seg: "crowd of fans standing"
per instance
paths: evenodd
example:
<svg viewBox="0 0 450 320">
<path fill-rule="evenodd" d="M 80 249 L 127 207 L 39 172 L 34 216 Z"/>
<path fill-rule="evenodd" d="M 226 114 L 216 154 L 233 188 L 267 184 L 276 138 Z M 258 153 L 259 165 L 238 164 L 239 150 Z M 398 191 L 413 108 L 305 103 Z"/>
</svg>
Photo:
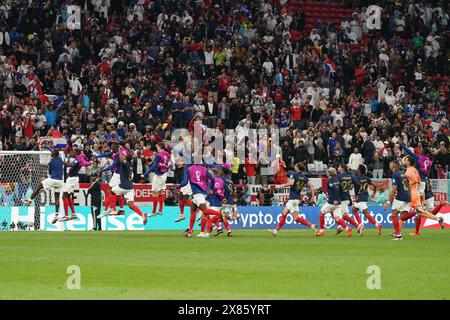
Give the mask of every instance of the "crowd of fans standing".
<svg viewBox="0 0 450 320">
<path fill-rule="evenodd" d="M 172 132 L 178 128 L 193 129 L 194 121 L 202 121 L 203 125 L 217 129 L 254 128 L 281 129 L 280 148 L 274 164 L 278 169 L 274 176 L 259 175 L 262 163 L 233 161 L 232 176 L 235 183 L 280 183 L 297 162 L 330 166 L 345 162 L 353 171 L 363 162 L 375 178 L 388 177 L 388 162 L 403 156 L 402 143 L 418 154 L 426 154 L 434 161 L 431 178 L 448 178 L 449 156 L 449 105 L 448 59 L 449 21 L 447 1 L 352 1 L 354 13 L 339 24 L 316 23 L 311 31 L 305 28 L 305 15 L 301 9 L 293 11 L 286 0 L 238 1 L 217 0 L 189 1 L 90 0 L 80 1 L 18 1 L 2 1 L 0 8 L 0 147 L 4 150 L 39 150 L 38 138 L 58 132 L 67 140 L 69 149 L 80 148 L 90 157 L 108 150 L 110 141 L 127 141 L 135 154 L 134 166 L 136 182 L 151 160 L 156 143 L 171 139 Z M 382 9 L 382 30 L 368 30 L 366 7 L 377 3 Z M 67 21 L 72 13 L 67 11 L 67 5 L 79 5 L 81 9 L 81 30 L 68 30 Z M 109 163 L 106 159 L 99 159 L 82 174 L 87 174 Z M 318 169 L 309 175 L 321 174 Z"/>
</svg>

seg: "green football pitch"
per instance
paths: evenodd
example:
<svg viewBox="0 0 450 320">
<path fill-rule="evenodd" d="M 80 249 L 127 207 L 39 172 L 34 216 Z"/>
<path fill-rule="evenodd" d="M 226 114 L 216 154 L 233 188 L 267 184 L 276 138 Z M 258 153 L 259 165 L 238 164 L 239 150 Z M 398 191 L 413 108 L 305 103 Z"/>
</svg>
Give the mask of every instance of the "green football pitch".
<svg viewBox="0 0 450 320">
<path fill-rule="evenodd" d="M 293 230 L 283 231 L 276 237 L 263 230 L 236 230 L 234 238 L 228 238 L 223 235 L 209 239 L 185 238 L 175 231 L 111 232 L 0 232 L 0 299 L 450 299 L 450 230 L 424 230 L 422 236 L 416 238 L 405 236 L 404 241 L 391 241 L 388 229 L 379 238 L 375 230 L 366 229 L 364 237 L 347 238 L 345 233 L 335 237 L 331 229 L 324 238 L 316 238 L 310 230 Z M 80 289 L 73 289 L 75 279 L 79 279 Z"/>
</svg>

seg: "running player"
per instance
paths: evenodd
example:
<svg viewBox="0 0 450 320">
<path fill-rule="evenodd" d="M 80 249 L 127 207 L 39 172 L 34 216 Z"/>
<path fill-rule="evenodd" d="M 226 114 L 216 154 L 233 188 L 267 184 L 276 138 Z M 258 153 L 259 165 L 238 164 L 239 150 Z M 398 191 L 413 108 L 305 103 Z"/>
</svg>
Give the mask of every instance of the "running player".
<svg viewBox="0 0 450 320">
<path fill-rule="evenodd" d="M 384 207 L 385 211 L 392 202 L 392 219 L 394 230 L 395 230 L 393 234 L 394 240 L 402 240 L 401 227 L 399 221 L 399 215 L 402 217 L 406 215 L 410 210 L 410 205 L 411 199 L 409 181 L 405 174 L 401 171 L 400 167 L 400 163 L 396 160 L 390 162 L 390 169 L 392 173 L 392 187 L 391 192 L 389 196 L 388 202 L 385 203 Z"/>
<path fill-rule="evenodd" d="M 169 166 L 170 159 L 170 155 L 165 149 L 165 144 L 161 142 L 156 145 L 157 152 L 151 166 L 148 169 L 143 176 L 146 177 L 151 173 L 156 173 L 153 177 L 152 184 L 153 209 L 150 217 L 155 216 L 157 207 L 159 202 L 159 207 L 158 214 L 162 215 L 163 207 L 165 198 L 166 186 L 167 174 Z"/>
<path fill-rule="evenodd" d="M 306 170 L 303 164 L 299 162 L 295 166 L 296 171 L 285 184 L 281 185 L 280 188 L 286 187 L 290 187 L 289 199 L 284 209 L 281 214 L 280 221 L 275 229 L 268 229 L 275 237 L 284 224 L 289 213 L 293 216 L 294 221 L 302 224 L 312 229 L 315 234 L 316 230 L 316 225 L 312 224 L 304 218 L 299 216 L 299 212 L 300 196 L 303 189 L 307 187 L 311 190 L 311 198 L 315 200 L 315 189 L 313 184 L 303 172 Z"/>
<path fill-rule="evenodd" d="M 355 178 L 355 184 L 354 186 L 355 190 L 356 202 L 353 206 L 352 210 L 355 218 L 360 225 L 362 223 L 361 219 L 358 211 L 361 211 L 364 215 L 377 229 L 379 235 L 381 235 L 382 225 L 376 222 L 374 218 L 370 214 L 368 211 L 368 201 L 369 199 L 368 188 L 370 184 L 374 187 L 374 192 L 376 192 L 376 187 L 372 183 L 371 179 L 366 175 L 366 165 L 360 164 L 358 168 L 358 174 Z M 363 235 L 362 228 L 360 234 Z"/>
<path fill-rule="evenodd" d="M 423 155 L 417 155 L 402 143 L 401 142 L 400 146 L 405 152 L 415 160 L 415 166 L 417 170 L 419 173 L 421 181 L 420 184 L 419 188 L 419 192 L 421 196 L 424 196 L 426 178 L 429 176 L 430 172 L 433 162 L 426 155 L 427 149 L 423 148 Z"/>
<path fill-rule="evenodd" d="M 316 236 L 324 236 L 325 214 L 330 213 L 332 214 L 337 224 L 346 229 L 347 234 L 349 237 L 353 234 L 351 230 L 342 218 L 340 193 L 341 195 L 341 183 L 337 177 L 337 173 L 336 169 L 331 167 L 327 171 L 327 175 L 329 179 L 327 183 L 328 191 L 328 198 L 327 202 L 320 210 L 319 214 L 319 218 L 320 230 L 316 232 Z"/>
<path fill-rule="evenodd" d="M 195 212 L 199 209 L 205 214 L 221 214 L 213 209 L 207 209 L 207 203 L 206 196 L 209 192 L 213 184 L 214 186 L 214 176 L 208 171 L 207 167 L 199 164 L 193 164 L 195 165 L 186 166 L 185 168 L 183 180 L 179 187 L 185 187 L 189 182 L 193 194 L 191 202 L 192 202 L 191 209 L 191 221 L 193 214 L 195 218 Z M 193 224 L 190 224 L 189 229 L 184 232 L 184 236 L 188 237 L 192 237 L 193 228 Z M 206 234 L 205 237 L 209 237 Z"/>
<path fill-rule="evenodd" d="M 357 231 L 360 235 L 362 233 L 363 225 L 362 223 L 357 223 L 349 214 L 349 207 L 351 204 L 351 200 L 350 191 L 354 188 L 355 178 L 348 172 L 348 168 L 345 164 L 341 164 L 338 168 L 339 175 L 337 177 L 340 183 L 340 190 L 341 210 L 343 218 L 357 229 Z M 336 236 L 344 230 L 341 225 L 338 225 Z"/>
<path fill-rule="evenodd" d="M 23 199 L 22 201 L 26 206 L 30 205 L 37 195 L 42 189 L 46 190 L 50 189 L 54 189 L 55 199 L 55 210 L 56 208 L 55 216 L 52 222 L 54 224 L 58 221 L 64 221 L 58 218 L 59 213 L 60 199 L 60 192 L 62 191 L 64 183 L 63 181 L 64 167 L 64 163 L 59 154 L 58 148 L 51 151 L 51 158 L 48 169 L 49 177 L 40 182 L 37 187 L 33 192 L 29 199 Z"/>
<path fill-rule="evenodd" d="M 402 221 L 405 221 L 413 217 L 416 213 L 420 216 L 428 218 L 434 220 L 438 222 L 443 230 L 445 226 L 444 224 L 444 220 L 442 217 L 438 218 L 434 215 L 427 211 L 422 207 L 421 199 L 419 191 L 419 186 L 421 182 L 420 176 L 415 166 L 415 158 L 411 156 L 407 156 L 405 161 L 406 163 L 407 169 L 405 174 L 409 181 L 411 193 L 411 207 L 413 210 L 402 218 Z"/>
<path fill-rule="evenodd" d="M 121 150 L 118 155 L 119 163 L 119 167 L 120 183 L 112 188 L 112 192 L 120 196 L 123 195 L 127 202 L 128 207 L 142 217 L 144 226 L 147 222 L 147 214 L 142 213 L 138 206 L 135 205 L 134 200 L 135 195 L 133 182 L 131 181 L 132 169 L 132 157 L 131 153 Z"/>
<path fill-rule="evenodd" d="M 78 149 L 70 152 L 70 156 L 74 158 L 74 160 L 64 164 L 65 166 L 70 168 L 68 172 L 68 176 L 64 185 L 63 190 L 63 196 L 62 196 L 65 215 L 64 220 L 66 221 L 75 219 L 77 216 L 75 212 L 73 198 L 74 192 L 79 189 L 79 172 L 82 167 L 86 167 L 92 165 L 88 160 L 87 156 Z M 69 206 L 73 214 L 69 218 L 68 214 L 68 210 Z"/>
<path fill-rule="evenodd" d="M 432 187 L 430 179 L 427 176 L 425 179 L 425 188 L 424 192 L 425 198 L 424 209 L 429 212 L 431 212 L 432 215 L 436 215 L 440 210 L 443 206 L 447 205 L 449 203 L 446 201 L 440 201 L 440 205 L 434 206 L 434 195 L 432 191 Z M 421 223 L 423 219 L 421 215 L 417 215 L 415 219 L 415 231 L 414 231 L 408 235 L 413 236 L 419 236 L 420 234 L 420 229 Z"/>
</svg>

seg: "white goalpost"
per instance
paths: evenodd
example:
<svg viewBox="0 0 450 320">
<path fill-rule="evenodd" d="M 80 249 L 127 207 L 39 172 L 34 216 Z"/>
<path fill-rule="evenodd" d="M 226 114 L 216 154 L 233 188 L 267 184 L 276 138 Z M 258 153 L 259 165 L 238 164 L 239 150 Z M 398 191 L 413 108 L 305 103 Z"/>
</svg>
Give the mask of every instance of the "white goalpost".
<svg viewBox="0 0 450 320">
<path fill-rule="evenodd" d="M 4 231 L 11 230 L 40 230 L 41 214 L 45 205 L 50 205 L 54 200 L 53 192 L 41 191 L 30 206 L 23 206 L 22 200 L 27 199 L 42 180 L 48 177 L 48 165 L 51 158 L 50 151 L 0 151 L 0 230 Z"/>
</svg>

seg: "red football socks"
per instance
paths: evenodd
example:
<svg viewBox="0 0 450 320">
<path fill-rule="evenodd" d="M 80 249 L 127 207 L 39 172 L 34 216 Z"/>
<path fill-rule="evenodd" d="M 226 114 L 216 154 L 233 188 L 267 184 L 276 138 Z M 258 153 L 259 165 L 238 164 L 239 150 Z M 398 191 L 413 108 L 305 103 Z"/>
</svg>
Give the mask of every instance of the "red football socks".
<svg viewBox="0 0 450 320">
<path fill-rule="evenodd" d="M 346 229 L 348 227 L 346 223 L 343 219 L 340 219 L 338 223 L 337 221 L 338 224 L 342 226 L 342 227 Z"/>
<path fill-rule="evenodd" d="M 68 198 L 67 199 L 68 205 L 70 208 L 72 212 L 73 215 L 75 212 L 73 199 L 70 197 Z"/>
<path fill-rule="evenodd" d="M 278 231 L 279 231 L 285 223 L 287 216 L 282 214 L 280 218 L 280 220 L 276 228 L 274 229 Z"/>
<path fill-rule="evenodd" d="M 325 216 L 321 214 L 319 214 L 319 226 L 322 231 L 324 228 L 325 222 L 325 218 L 324 218 Z"/>
<path fill-rule="evenodd" d="M 418 233 L 419 233 L 421 223 L 422 219 L 422 218 L 420 215 L 415 221 L 415 232 Z"/>
<path fill-rule="evenodd" d="M 444 204 L 440 204 L 438 205 L 433 209 L 431 213 L 434 215 L 437 215 L 435 214 L 439 213 L 440 209 L 444 206 Z"/>
<path fill-rule="evenodd" d="M 68 216 L 68 203 L 67 199 L 68 200 L 67 198 L 63 198 L 63 205 L 65 216 Z"/>
<path fill-rule="evenodd" d="M 206 215 L 220 215 L 222 214 L 218 211 L 208 208 L 204 210 L 201 211 Z"/>
<path fill-rule="evenodd" d="M 163 210 L 164 202 L 165 200 L 165 196 L 164 195 L 160 195 L 159 198 L 159 212 L 162 212 Z"/>
<path fill-rule="evenodd" d="M 397 215 L 392 215 L 392 221 L 393 225 L 396 235 L 400 235 L 401 234 L 400 229 L 398 217 Z"/>
<path fill-rule="evenodd" d="M 365 215 L 365 216 L 368 220 L 369 222 L 375 225 L 377 224 L 377 223 L 373 216 L 368 213 L 366 214 Z"/>
<path fill-rule="evenodd" d="M 227 218 L 223 219 L 223 223 L 225 227 L 226 230 L 229 231 L 231 230 L 231 227 L 227 219 L 225 219 Z"/>
<path fill-rule="evenodd" d="M 344 219 L 351 224 L 356 228 L 358 227 L 358 223 L 348 215 L 346 215 L 345 214 Z"/>
<path fill-rule="evenodd" d="M 111 193 L 110 196 L 109 208 L 113 209 L 115 212 L 116 210 L 117 196 L 115 194 Z"/>
<path fill-rule="evenodd" d="M 160 197 L 156 196 L 153 195 L 152 198 L 153 207 L 152 212 L 154 215 L 156 212 L 156 211 L 158 203 L 158 198 Z"/>
<path fill-rule="evenodd" d="M 119 207 L 121 211 L 122 210 L 124 209 L 124 197 L 123 195 L 119 195 L 118 197 L 117 195 L 117 199 L 119 203 Z"/>
<path fill-rule="evenodd" d="M 189 229 L 189 233 L 192 233 L 196 218 L 196 211 L 191 208 L 190 209 L 190 218 Z"/>
<path fill-rule="evenodd" d="M 415 216 L 416 215 L 416 211 L 414 210 L 413 210 L 409 212 L 404 215 L 401 219 L 401 220 L 406 221 L 411 218 Z"/>
<path fill-rule="evenodd" d="M 206 217 L 205 217 L 201 219 L 200 227 L 200 231 L 203 232 L 205 231 L 205 227 L 207 223 Z"/>
<path fill-rule="evenodd" d="M 358 212 L 353 212 L 353 215 L 356 220 L 358 224 L 361 224 L 361 218 Z"/>
<path fill-rule="evenodd" d="M 142 212 L 139 208 L 138 206 L 134 205 L 129 207 L 131 208 L 129 209 L 131 209 L 135 212 L 142 217 L 143 217 L 143 213 Z"/>
<path fill-rule="evenodd" d="M 309 227 L 311 227 L 311 223 L 305 219 L 299 216 L 298 216 L 296 220 L 295 221 Z"/>
<path fill-rule="evenodd" d="M 180 199 L 179 201 L 180 215 L 184 215 L 184 213 L 185 203 L 183 199 Z"/>
</svg>

